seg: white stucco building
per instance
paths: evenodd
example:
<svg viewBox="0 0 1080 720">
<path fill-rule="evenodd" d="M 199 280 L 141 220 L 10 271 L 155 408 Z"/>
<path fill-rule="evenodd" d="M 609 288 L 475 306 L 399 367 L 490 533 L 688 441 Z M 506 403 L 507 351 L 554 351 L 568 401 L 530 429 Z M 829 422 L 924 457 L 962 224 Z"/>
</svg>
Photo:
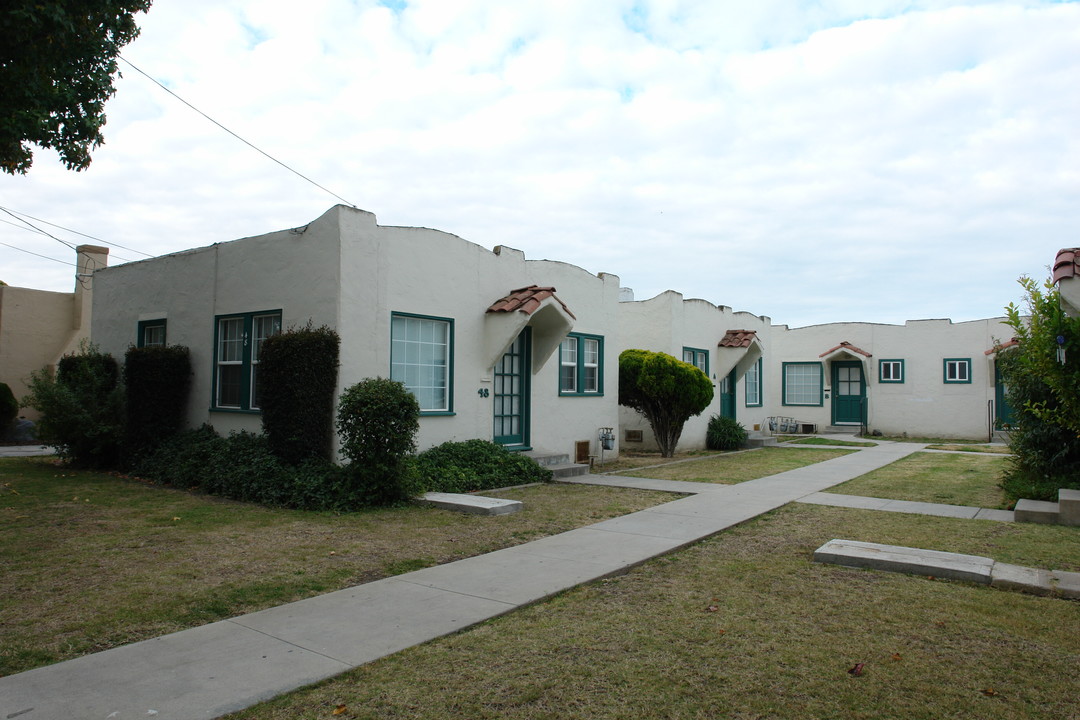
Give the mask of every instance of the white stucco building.
<svg viewBox="0 0 1080 720">
<path fill-rule="evenodd" d="M 713 413 L 734 416 L 749 428 L 781 415 L 819 426 L 862 425 L 885 432 L 954 437 L 985 437 L 996 416 L 993 345 L 1009 335 L 998 319 L 956 324 L 946 320 L 910 321 L 904 325 L 841 323 L 792 329 L 762 317 L 670 291 L 638 302 L 615 275 L 590 273 L 569 263 L 526 259 L 520 251 L 502 246 L 489 250 L 447 233 L 429 229 L 379 226 L 371 213 L 338 205 L 306 226 L 104 269 L 96 273 L 92 338 L 104 350 L 120 357 L 130 344 L 177 343 L 190 347 L 195 374 L 188 416 L 190 426 L 209 423 L 221 432 L 260 429 L 258 355 L 261 340 L 281 328 L 311 323 L 335 328 L 341 337 L 339 391 L 365 377 L 380 376 L 401 380 L 419 398 L 422 412 L 418 441 L 421 449 L 449 440 L 488 438 L 514 448 L 535 448 L 579 458 L 600 454 L 599 430 L 614 427 L 614 448 L 653 446 L 648 424 L 618 404 L 617 359 L 624 348 L 664 351 L 698 366 L 713 380 L 717 393 L 710 408 L 687 424 L 680 447 L 703 447 L 706 422 Z"/>
</svg>

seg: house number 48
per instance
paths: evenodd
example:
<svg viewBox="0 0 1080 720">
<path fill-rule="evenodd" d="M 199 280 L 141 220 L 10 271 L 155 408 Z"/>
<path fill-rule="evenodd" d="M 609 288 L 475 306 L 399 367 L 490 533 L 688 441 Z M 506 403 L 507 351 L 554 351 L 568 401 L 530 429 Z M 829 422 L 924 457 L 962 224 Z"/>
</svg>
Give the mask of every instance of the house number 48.
<svg viewBox="0 0 1080 720">
<path fill-rule="evenodd" d="M 481 388 L 476 392 L 481 398 L 485 398 L 489 397 L 490 392 L 488 388 Z"/>
</svg>

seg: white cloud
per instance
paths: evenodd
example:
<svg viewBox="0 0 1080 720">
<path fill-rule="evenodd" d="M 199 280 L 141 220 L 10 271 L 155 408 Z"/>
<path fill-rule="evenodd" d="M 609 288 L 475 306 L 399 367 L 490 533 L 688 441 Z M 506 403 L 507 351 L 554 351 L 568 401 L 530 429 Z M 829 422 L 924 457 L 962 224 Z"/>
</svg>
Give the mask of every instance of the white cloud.
<svg viewBox="0 0 1080 720">
<path fill-rule="evenodd" d="M 678 2 L 584 1 L 537 4 L 428 0 L 403 4 L 315 0 L 298 13 L 293 2 L 157 0 L 124 56 L 240 135 L 386 223 L 436 227 L 489 247 L 500 243 L 619 276 L 643 298 L 669 288 L 795 325 L 844 320 L 896 321 L 929 316 L 968 319 L 994 315 L 1019 294 L 1014 280 L 1023 272 L 1041 277 L 1058 247 L 1076 245 L 1080 157 L 1075 118 L 1080 117 L 1080 6 L 1045 2 Z M 129 69 L 108 107 L 107 141 L 87 173 L 68 173 L 44 150 L 27 178 L 0 177 L 1 205 L 149 252 L 162 253 L 304 224 L 337 201 L 226 134 Z M 0 278 L 14 284 L 66 291 L 73 283 L 69 268 L 0 246 Z M 50 240 L 0 224 L 0 241 L 67 260 L 74 254 Z"/>
</svg>

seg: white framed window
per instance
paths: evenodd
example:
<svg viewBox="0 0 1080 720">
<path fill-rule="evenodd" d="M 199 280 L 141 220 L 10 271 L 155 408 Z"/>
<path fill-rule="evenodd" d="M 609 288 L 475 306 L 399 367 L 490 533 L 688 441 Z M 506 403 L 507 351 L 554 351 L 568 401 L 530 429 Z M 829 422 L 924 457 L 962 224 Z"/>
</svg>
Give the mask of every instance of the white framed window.
<svg viewBox="0 0 1080 720">
<path fill-rule="evenodd" d="M 560 362 L 559 369 L 559 395 L 603 395 L 603 337 L 571 333 L 561 343 L 559 353 Z"/>
<path fill-rule="evenodd" d="M 452 414 L 452 375 L 453 319 L 397 313 L 391 315 L 391 379 L 402 383 L 416 397 L 422 414 Z"/>
<path fill-rule="evenodd" d="M 137 347 L 154 347 L 166 345 L 166 331 L 167 321 L 164 319 L 141 321 L 138 324 L 138 328 Z"/>
<path fill-rule="evenodd" d="M 904 360 L 900 359 L 883 359 L 879 361 L 879 383 L 904 383 Z"/>
<path fill-rule="evenodd" d="M 971 383 L 971 362 L 970 358 L 944 358 L 943 380 L 946 384 L 954 384 Z"/>
<path fill-rule="evenodd" d="M 276 311 L 217 317 L 215 331 L 215 350 L 214 409 L 253 411 L 259 410 L 262 387 L 258 371 L 259 357 L 264 339 L 281 332 L 281 313 Z"/>
<path fill-rule="evenodd" d="M 783 364 L 783 405 L 823 406 L 823 371 L 821 362 L 793 362 Z"/>
<path fill-rule="evenodd" d="M 761 375 L 762 363 L 762 358 L 759 357 L 747 370 L 744 376 L 745 396 L 745 403 L 747 407 L 759 407 L 763 405 L 762 396 L 762 379 Z"/>
</svg>

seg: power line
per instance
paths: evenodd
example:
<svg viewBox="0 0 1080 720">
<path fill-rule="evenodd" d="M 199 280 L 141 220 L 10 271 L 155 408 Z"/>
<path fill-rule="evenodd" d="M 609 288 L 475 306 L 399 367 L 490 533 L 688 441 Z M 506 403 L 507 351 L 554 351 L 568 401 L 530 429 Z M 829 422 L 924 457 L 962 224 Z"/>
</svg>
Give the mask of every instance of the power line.
<svg viewBox="0 0 1080 720">
<path fill-rule="evenodd" d="M 22 212 L 11 210 L 0 206 L 0 208 L 11 214 L 19 215 L 83 237 L 108 245 L 144 255 L 147 257 L 155 257 L 154 255 L 132 248 L 124 246 L 114 242 L 109 242 L 91 235 L 65 227 Z"/>
<path fill-rule="evenodd" d="M 64 264 L 77 267 L 77 264 L 61 260 L 27 250 L 4 242 L 0 242 L 0 245 L 22 252 L 45 259 Z"/>
<path fill-rule="evenodd" d="M 70 248 L 77 250 L 77 247 L 71 245 L 42 230 L 31 225 L 28 227 L 24 225 L 20 225 L 9 221 L 0 219 L 0 222 L 10 225 L 24 231 L 40 234 L 63 243 Z M 125 262 L 132 262 L 132 259 L 110 253 L 110 257 Z M 0 207 L 0 209 L 10 214 L 12 213 L 5 208 Z M 130 250 L 130 248 L 123 248 L 123 246 L 115 245 L 124 249 Z M 145 253 L 141 253 L 150 257 L 156 257 Z M 132 250 L 135 252 L 142 252 L 137 250 Z M 98 241 L 104 243 L 107 241 Z M 53 223 L 45 223 L 51 225 Z M 73 233 L 77 231 L 69 231 Z M 8 245 L 8 247 L 14 247 L 9 245 Z M 45 220 L 40 222 L 46 222 Z M 20 249 L 19 247 L 14 249 Z M 57 227 L 61 226 L 54 226 Z"/>
<path fill-rule="evenodd" d="M 33 229 L 34 231 L 47 236 L 66 246 L 70 249 L 75 250 L 76 246 L 53 235 L 35 226 L 28 221 L 18 216 L 5 208 L 0 207 L 0 210 Z"/>
<path fill-rule="evenodd" d="M 356 205 L 333 192 L 267 153 L 209 116 L 184 99 L 157 80 L 133 64 L 123 56 L 117 56 L 129 66 L 187 106 L 217 126 L 234 137 L 274 162 L 311 184 L 345 203 L 351 207 L 356 208 Z"/>
</svg>

